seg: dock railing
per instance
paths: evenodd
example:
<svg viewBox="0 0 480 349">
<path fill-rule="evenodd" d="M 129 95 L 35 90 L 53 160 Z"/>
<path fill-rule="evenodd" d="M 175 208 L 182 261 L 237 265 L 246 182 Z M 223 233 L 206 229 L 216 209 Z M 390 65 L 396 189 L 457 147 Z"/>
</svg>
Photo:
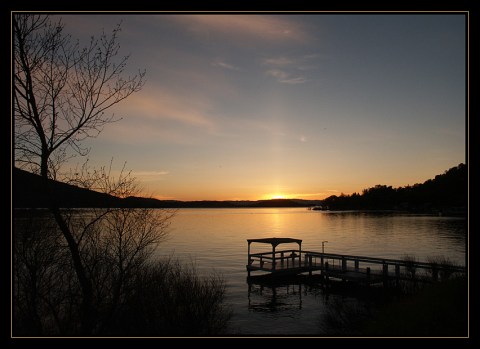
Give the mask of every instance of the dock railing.
<svg viewBox="0 0 480 349">
<path fill-rule="evenodd" d="M 394 259 L 370 257 L 308 251 L 301 251 L 297 249 L 289 249 L 272 252 L 252 253 L 247 266 L 247 270 L 259 270 L 271 272 L 294 270 L 300 273 L 305 272 L 322 271 L 322 273 L 327 273 L 333 276 L 346 274 L 347 272 L 367 279 L 371 278 L 396 279 L 427 279 L 435 281 L 448 278 L 451 274 L 466 273 L 466 268 L 462 266 L 451 265 L 444 263 L 430 263 L 411 260 L 407 258 L 403 259 Z"/>
<path fill-rule="evenodd" d="M 389 277 L 394 277 L 399 279 L 428 278 L 435 280 L 442 278 L 448 278 L 451 274 L 460 273 L 466 273 L 466 267 L 447 264 L 415 261 L 407 258 L 403 259 L 395 259 L 371 257 L 314 252 L 310 251 L 302 251 L 305 255 L 304 259 L 306 268 L 310 269 L 318 267 L 323 270 L 327 264 L 330 271 L 340 271 L 344 272 L 351 271 L 366 274 Z"/>
<path fill-rule="evenodd" d="M 302 254 L 304 255 L 303 251 L 292 249 L 283 250 L 272 252 L 254 253 L 250 254 L 249 266 L 257 267 L 261 270 L 272 271 L 276 270 L 294 268 L 302 266 Z"/>
</svg>

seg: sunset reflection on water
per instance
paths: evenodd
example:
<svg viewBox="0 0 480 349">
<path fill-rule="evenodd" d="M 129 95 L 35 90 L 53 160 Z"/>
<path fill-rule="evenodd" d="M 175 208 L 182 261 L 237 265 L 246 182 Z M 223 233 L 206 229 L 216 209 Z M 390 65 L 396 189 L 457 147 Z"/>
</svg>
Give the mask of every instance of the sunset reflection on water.
<svg viewBox="0 0 480 349">
<path fill-rule="evenodd" d="M 183 260 L 194 262 L 201 273 L 207 274 L 214 271 L 224 276 L 227 286 L 227 301 L 232 305 L 234 312 L 232 325 L 237 333 L 268 334 L 319 334 L 319 316 L 326 311 L 328 304 L 323 293 L 316 288 L 302 288 L 301 308 L 298 293 L 292 294 L 294 288 L 283 285 L 274 290 L 265 288 L 260 292 L 259 286 L 249 287 L 246 281 L 247 239 L 274 237 L 289 237 L 303 240 L 301 250 L 321 251 L 323 241 L 330 241 L 325 246 L 325 252 L 400 259 L 407 255 L 414 255 L 420 262 L 432 257 L 443 256 L 460 265 L 465 265 L 466 235 L 466 220 L 461 218 L 387 213 L 312 211 L 302 208 L 250 208 L 246 209 L 180 209 L 173 219 L 168 240 L 159 246 L 158 256 L 175 256 Z M 296 244 L 286 244 L 282 249 L 297 248 Z M 254 252 L 261 252 L 262 246 L 257 246 Z M 292 317 L 297 320 L 292 324 Z"/>
</svg>

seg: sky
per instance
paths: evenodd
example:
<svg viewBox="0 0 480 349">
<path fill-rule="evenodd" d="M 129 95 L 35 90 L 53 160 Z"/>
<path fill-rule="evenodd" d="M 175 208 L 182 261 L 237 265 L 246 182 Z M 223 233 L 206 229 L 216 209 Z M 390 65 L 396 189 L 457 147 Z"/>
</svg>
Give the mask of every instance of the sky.
<svg viewBox="0 0 480 349">
<path fill-rule="evenodd" d="M 380 184 L 398 187 L 420 183 L 466 161 L 466 35 L 464 14 L 341 14 L 313 13 L 306 14 L 190 15 L 117 13 L 106 15 L 61 15 L 66 31 L 82 42 L 91 35 L 98 36 L 104 29 L 108 34 L 121 20 L 120 55 L 129 55 L 127 74 L 146 69 L 146 84 L 141 90 L 110 110 L 123 120 L 106 126 L 100 135 L 86 143 L 90 148 L 89 160 L 92 166 L 107 166 L 113 158 L 114 170 L 120 170 L 124 164 L 138 180 L 145 196 L 171 200 L 252 200 L 276 198 L 322 199 L 331 195 L 350 194 Z"/>
</svg>

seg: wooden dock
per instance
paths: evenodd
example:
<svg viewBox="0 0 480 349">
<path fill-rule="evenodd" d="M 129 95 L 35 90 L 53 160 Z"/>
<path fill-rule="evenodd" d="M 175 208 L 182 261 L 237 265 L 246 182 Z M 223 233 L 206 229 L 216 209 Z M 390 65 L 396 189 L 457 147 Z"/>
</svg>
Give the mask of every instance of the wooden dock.
<svg viewBox="0 0 480 349">
<path fill-rule="evenodd" d="M 419 262 L 412 260 L 389 259 L 308 251 L 302 251 L 301 246 L 302 240 L 290 238 L 266 238 L 262 239 L 248 239 L 248 262 L 246 266 L 249 279 L 252 272 L 263 272 L 262 276 L 266 276 L 270 278 L 297 275 L 307 273 L 311 276 L 319 273 L 327 283 L 331 278 L 370 285 L 378 283 L 388 284 L 392 282 L 398 283 L 403 280 L 431 282 L 440 281 L 449 277 L 453 274 L 465 274 L 467 268 L 446 264 Z M 250 253 L 250 243 L 262 243 L 272 245 L 272 250 L 268 252 Z M 275 250 L 279 244 L 296 243 L 299 249 Z"/>
</svg>

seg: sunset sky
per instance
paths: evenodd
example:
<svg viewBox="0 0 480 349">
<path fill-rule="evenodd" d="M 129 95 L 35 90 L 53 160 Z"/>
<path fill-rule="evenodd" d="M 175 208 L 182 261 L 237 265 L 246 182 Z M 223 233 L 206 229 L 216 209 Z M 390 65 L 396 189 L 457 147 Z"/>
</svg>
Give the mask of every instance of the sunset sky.
<svg viewBox="0 0 480 349">
<path fill-rule="evenodd" d="M 106 127 L 99 137 L 89 140 L 91 164 L 97 166 L 108 165 L 113 157 L 115 169 L 120 169 L 125 162 L 147 194 L 160 199 L 193 200 L 252 200 L 278 197 L 312 199 L 321 199 L 334 194 L 359 192 L 377 184 L 401 186 L 423 182 L 465 161 L 466 99 L 466 14 L 349 14 L 215 15 L 127 14 L 118 13 L 113 15 L 62 15 L 65 31 L 82 40 L 105 31 L 109 32 L 122 20 L 122 30 L 119 37 L 122 55 L 130 54 L 128 70 L 147 69 L 146 83 L 142 90 L 111 110 L 123 120 Z"/>
</svg>

